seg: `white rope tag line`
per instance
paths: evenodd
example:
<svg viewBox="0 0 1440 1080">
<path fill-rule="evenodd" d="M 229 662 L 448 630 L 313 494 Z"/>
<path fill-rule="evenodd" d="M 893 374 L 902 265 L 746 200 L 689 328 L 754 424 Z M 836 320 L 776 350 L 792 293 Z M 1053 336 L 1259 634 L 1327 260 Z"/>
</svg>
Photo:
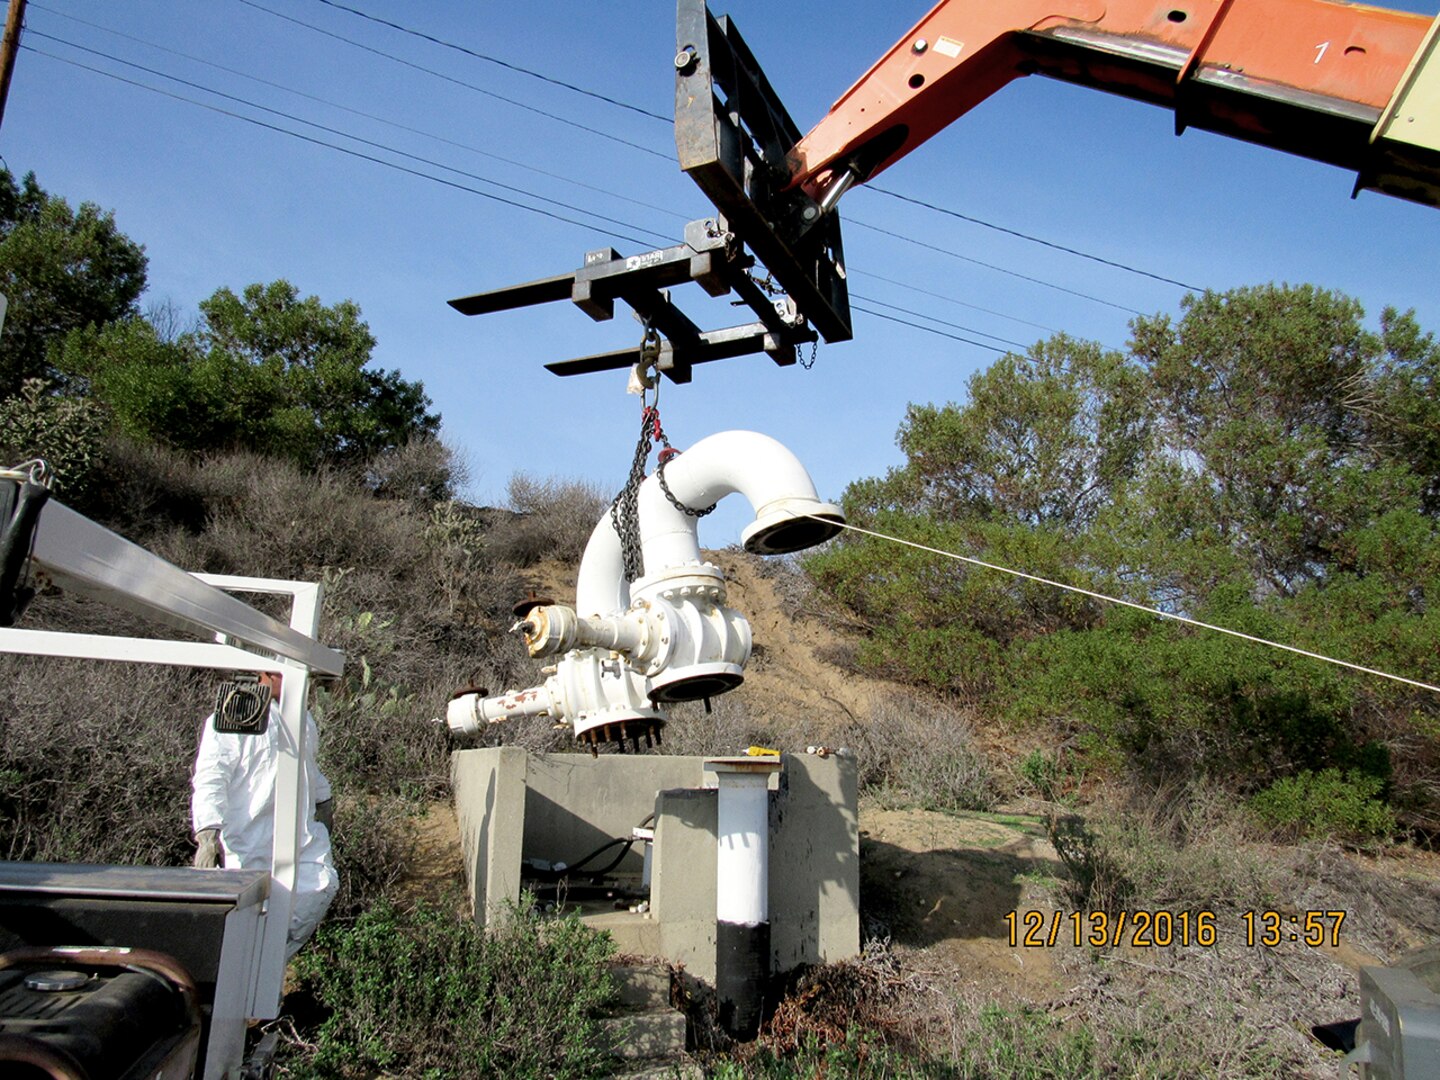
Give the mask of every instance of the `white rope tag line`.
<svg viewBox="0 0 1440 1080">
<path fill-rule="evenodd" d="M 1367 674 L 1376 676 L 1439 694 L 1440 687 L 1237 631 L 1095 592 L 1078 587 L 878 532 L 813 514 L 797 514 L 797 516 L 841 527 L 848 530 L 1045 585 L 1185 624 L 1238 638 Z"/>
</svg>

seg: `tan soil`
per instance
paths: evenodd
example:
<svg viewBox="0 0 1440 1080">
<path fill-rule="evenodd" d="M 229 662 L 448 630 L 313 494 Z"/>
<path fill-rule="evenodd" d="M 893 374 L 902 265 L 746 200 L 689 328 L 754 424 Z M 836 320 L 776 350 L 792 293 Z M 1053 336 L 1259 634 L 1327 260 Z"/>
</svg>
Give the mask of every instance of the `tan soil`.
<svg viewBox="0 0 1440 1080">
<path fill-rule="evenodd" d="M 1048 928 L 1057 909 L 1051 884 L 1066 873 L 1038 817 L 1020 812 L 952 815 L 913 809 L 886 809 L 861 805 L 862 903 L 870 932 L 888 933 L 895 944 L 917 953 L 920 966 L 931 965 L 947 984 L 962 983 L 1002 998 L 1052 1003 L 1064 996 L 1087 950 L 1075 948 L 1067 911 L 1059 911 L 1062 929 L 1053 947 L 1011 947 L 1010 913 L 1019 913 L 1015 927 L 1023 936 L 1025 911 L 1040 911 Z M 877 696 L 904 692 L 899 687 L 843 670 L 825 659 L 844 639 L 843 629 L 814 618 L 792 619 L 777 593 L 775 580 L 757 573 L 756 561 L 736 550 L 707 553 L 726 574 L 729 604 L 746 613 L 758 647 L 740 691 L 750 714 L 786 718 L 818 716 L 816 730 L 825 731 L 833 719 L 864 719 Z M 412 887 L 417 894 L 438 895 L 464 881 L 458 831 L 452 807 L 439 803 L 420 819 Z M 1440 881 L 1440 856 L 1403 850 L 1392 858 L 1361 860 L 1369 869 L 1420 883 Z M 573 600 L 575 568 L 546 562 L 528 572 L 529 583 L 541 594 L 563 604 Z M 1351 972 L 1384 959 L 1343 940 L 1340 948 L 1321 951 Z M 1012 734 L 981 731 L 981 740 L 992 753 L 1015 753 Z M 1146 968 L 1144 951 L 1126 950 L 1135 969 Z"/>
</svg>

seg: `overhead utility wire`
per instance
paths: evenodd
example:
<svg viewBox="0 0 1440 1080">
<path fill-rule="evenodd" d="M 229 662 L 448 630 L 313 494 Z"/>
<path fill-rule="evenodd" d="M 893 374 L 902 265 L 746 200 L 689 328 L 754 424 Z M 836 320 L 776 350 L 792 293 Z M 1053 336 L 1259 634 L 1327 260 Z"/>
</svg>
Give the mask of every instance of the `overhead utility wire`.
<svg viewBox="0 0 1440 1080">
<path fill-rule="evenodd" d="M 294 131 L 224 108 L 151 85 L 22 43 L 21 48 L 38 55 L 179 101 L 183 102 L 315 145 L 335 150 L 346 155 L 378 164 L 406 174 L 418 177 L 551 219 L 644 246 L 648 241 L 513 200 L 369 154 Z"/>
<path fill-rule="evenodd" d="M 250 74 L 169 48 L 89 21 L 54 10 L 40 4 L 35 4 L 34 7 L 126 39 L 199 63 L 266 85 L 336 108 L 403 130 L 449 144 L 523 168 L 584 188 L 624 200 L 658 212 L 665 213 L 678 219 L 684 220 L 685 215 L 671 210 L 638 200 L 628 198 L 613 192 L 527 165 L 520 162 L 484 151 L 453 140 L 388 120 L 384 118 L 309 94 Z M 125 60 L 97 50 L 91 49 L 52 35 L 47 35 L 42 32 L 34 31 L 38 36 L 45 37 L 61 43 L 138 69 L 165 78 L 211 93 L 284 118 L 359 142 L 426 164 L 436 167 L 507 190 L 508 190 L 580 213 L 589 215 L 628 228 L 634 228 L 656 237 L 661 237 L 665 235 L 634 224 L 616 219 L 557 200 L 551 199 L 508 185 L 434 161 L 417 155 L 413 155 L 384 144 L 365 139 L 337 129 L 318 124 L 266 106 L 241 98 L 174 76 Z M 1057 332 L 1052 328 L 1000 312 L 970 304 L 963 301 L 888 278 L 881 275 L 869 274 L 871 276 L 902 288 L 906 288 L 921 294 L 928 295 L 1003 318 L 1052 332 Z M 974 262 L 1002 273 L 1011 274 L 1015 273 L 959 254 L 933 245 L 929 245 L 897 233 L 889 232 L 867 224 L 862 221 L 856 221 L 857 225 L 875 230 L 909 242 L 919 244 L 962 260 Z M 970 332 L 1004 341 L 1008 340 L 989 333 L 916 312 L 877 300 L 869 301 L 914 315 Z M 866 312 L 888 320 L 934 333 L 940 333 L 930 327 L 922 326 L 876 312 Z M 1051 284 L 1040 279 L 1025 278 L 1032 281 L 1067 292 L 1072 291 L 1060 286 Z M 968 343 L 980 345 L 989 348 L 981 343 L 972 342 L 968 339 L 942 333 L 939 335 Z M 623 238 L 632 240 L 643 245 L 650 242 L 643 240 L 637 240 L 633 237 L 623 235 Z M 1094 301 L 1109 304 L 1110 302 L 1086 296 L 1082 294 L 1075 294 Z M 154 90 L 155 88 L 146 86 L 141 83 L 134 83 L 142 88 Z M 87 69 L 96 71 L 101 74 L 111 74 L 99 69 Z M 606 235 L 619 236 L 620 234 L 606 232 Z M 179 100 L 191 101 L 180 96 Z M 349 43 L 349 39 L 340 39 Z M 670 239 L 666 238 L 664 242 L 668 243 Z M 1019 343 L 1009 342 L 1018 346 Z M 240 0 L 248 3 L 250 0 Z M 865 271 L 855 271 L 863 274 Z M 1134 314 L 1141 314 L 1137 310 Z M 358 47 L 369 48 L 362 45 Z M 1121 309 L 1132 311 L 1134 309 Z M 269 10 L 262 7 L 261 10 Z M 251 6 L 261 7 L 253 4 Z M 284 18 L 288 16 L 279 16 Z"/>
<path fill-rule="evenodd" d="M 32 4 L 32 9 L 38 9 L 142 45 L 273 88 L 395 128 L 500 161 L 538 174 L 637 205 L 685 221 L 685 214 L 658 205 L 626 197 L 610 190 L 576 180 L 433 133 L 407 125 L 269 80 L 196 56 L 53 9 L 41 4 Z M 895 286 L 995 316 L 1050 332 L 1058 332 L 1053 328 L 998 311 L 973 304 L 888 277 L 852 268 L 851 273 L 871 277 Z M 126 61 L 54 36 L 35 31 L 37 35 L 88 51 L 188 85 L 291 119 L 297 119 L 286 113 L 194 83 Z M 1017 345 L 1018 343 L 982 331 L 886 303 L 877 299 L 857 297 L 863 299 L 953 327 Z M 303 123 L 359 141 L 365 141 L 340 131 L 299 119 Z M 458 170 L 450 170 L 482 181 L 504 187 L 497 182 Z M 557 204 L 584 213 L 592 212 L 562 203 Z M 382 144 L 371 144 L 398 153 L 402 153 Z M 616 221 L 619 225 L 640 228 L 629 223 Z M 428 163 L 428 159 L 418 158 L 421 162 Z M 651 233 L 656 236 L 664 235 L 659 233 Z M 449 165 L 439 167 L 450 169 Z"/>
<path fill-rule="evenodd" d="M 928 332 L 935 335 L 981 348 L 1000 354 L 1005 354 L 1008 350 L 983 342 L 978 341 L 922 324 L 856 305 L 852 305 L 853 310 L 891 322 Z"/>
<path fill-rule="evenodd" d="M 1440 694 L 1440 687 L 1238 631 L 1161 610 L 970 557 L 860 527 L 811 514 L 793 514 L 820 522 L 837 525 L 847 530 L 1034 582 L 1206 630 L 1223 634 L 1425 690 Z"/>
<path fill-rule="evenodd" d="M 901 313 L 924 319 L 944 326 L 990 338 L 994 340 L 1023 350 L 1029 348 L 1026 344 L 960 324 L 948 321 L 871 297 L 852 292 L 849 298 L 881 306 Z"/>
<path fill-rule="evenodd" d="M 305 21 L 275 10 L 253 0 L 237 0 L 245 5 L 411 68 L 473 90 L 613 141 L 669 161 L 670 155 L 598 129 L 589 127 L 463 81 Z M 856 225 L 1002 273 L 1138 316 L 1144 312 L 1028 275 L 1013 271 L 855 219 L 850 217 Z"/>
<path fill-rule="evenodd" d="M 322 4 L 357 16 L 361 18 L 481 60 L 574 92 L 669 124 L 673 122 L 673 118 L 564 81 L 499 58 L 371 14 L 334 0 L 317 0 Z"/>
<path fill-rule="evenodd" d="M 1144 312 L 1076 290 L 998 266 L 954 251 L 858 220 L 851 216 L 851 222 L 863 228 L 963 261 L 968 262 L 1007 275 L 1138 316 L 1144 316 Z"/>
<path fill-rule="evenodd" d="M 439 37 L 374 15 L 335 0 L 316 0 L 323 4 L 431 43 L 497 65 L 593 99 L 669 124 L 673 123 L 674 118 L 553 77 Z M 1194 292 L 1203 292 L 1204 288 L 1049 240 L 872 184 L 866 184 L 865 188 L 892 198 L 1074 256 Z"/>
<path fill-rule="evenodd" d="M 40 37 L 167 80 L 297 123 L 417 162 L 574 212 L 588 215 L 610 224 L 650 234 L 668 244 L 671 238 L 641 226 L 547 197 L 473 173 L 332 127 L 312 121 L 188 80 L 32 29 L 28 36 Z"/>
<path fill-rule="evenodd" d="M 240 3 L 278 18 L 416 70 L 569 126 L 669 161 L 671 156 L 638 143 L 588 126 L 432 69 L 265 6 L 253 0 L 238 0 Z"/>
<path fill-rule="evenodd" d="M 411 126 L 231 67 L 133 35 L 31 1 L 28 9 L 43 11 L 158 51 L 303 98 L 398 130 L 417 135 L 543 176 L 686 221 L 686 215 L 658 205 L 633 198 L 435 133 Z"/>
<path fill-rule="evenodd" d="M 849 275 L 867 277 L 934 298 L 1054 334 L 1063 332 L 1057 328 L 1027 320 L 992 309 L 969 303 L 947 295 L 868 271 L 857 269 L 852 266 L 847 268 Z"/>
<path fill-rule="evenodd" d="M 311 122 L 284 112 L 270 108 L 237 96 L 228 94 L 172 75 L 118 58 L 98 50 L 92 49 L 40 31 L 33 31 L 34 36 L 45 38 L 105 58 L 172 81 L 178 82 L 184 85 L 223 97 L 295 122 L 302 123 L 330 133 L 397 154 L 401 156 L 409 157 L 424 164 L 429 164 L 484 183 L 489 183 L 507 190 L 516 191 L 551 203 L 581 213 L 590 214 L 593 212 L 556 200 L 549 200 L 537 195 L 493 181 L 475 174 L 465 172 L 446 165 L 413 155 L 409 155 L 392 147 L 369 140 L 363 139 L 340 130 Z M 295 91 L 278 84 L 254 76 L 250 76 L 243 72 L 227 68 L 222 65 L 214 64 L 202 58 L 194 57 L 157 45 L 118 31 L 108 31 L 119 36 L 124 37 L 142 44 L 150 45 L 163 51 L 238 75 L 282 90 L 286 90 L 317 101 L 323 104 L 330 105 L 384 123 L 392 123 L 379 117 L 373 117 L 369 114 L 354 110 L 340 104 L 326 101 L 300 91 Z M 1022 349 L 1026 347 L 1020 343 L 970 327 L 951 322 L 895 305 L 877 299 L 857 295 L 856 298 L 901 312 L 923 318 L 960 330 L 977 334 L 983 337 L 990 337 Z M 934 328 L 913 323 L 886 315 L 880 312 L 872 312 L 866 309 L 857 309 L 869 314 L 873 314 L 877 317 L 934 333 L 955 340 L 988 348 L 994 348 L 979 342 L 974 342 L 970 339 L 937 331 Z M 612 223 L 621 225 L 628 228 L 638 228 L 642 231 L 649 231 L 640 226 L 595 214 L 595 216 Z M 683 219 L 684 215 L 674 211 L 669 211 L 664 208 L 642 203 L 646 207 Z M 891 279 L 881 277 L 881 279 L 903 288 L 911 288 L 918 292 L 929 292 Z M 429 134 L 417 129 L 408 128 L 404 125 L 393 125 L 405 130 L 424 135 Z M 562 180 L 568 179 L 554 174 L 546 173 L 542 170 L 535 170 Z M 614 194 L 603 189 L 593 188 L 591 189 L 604 194 Z M 109 29 L 92 23 L 85 24 L 103 30 Z M 156 89 L 139 83 L 133 84 L 146 89 Z M 99 69 L 86 68 L 102 74 L 110 74 Z M 429 136 L 445 142 L 453 142 L 437 136 Z M 942 299 L 950 299 L 936 293 L 929 294 Z M 998 312 L 989 312 L 1002 317 L 1011 318 Z M 517 166 L 526 167 L 524 163 L 514 162 Z M 664 236 L 659 233 L 652 233 L 653 236 Z M 455 144 L 463 148 L 465 144 Z M 85 23 L 85 20 L 74 20 Z M 484 151 L 476 151 L 485 155 Z M 956 303 L 964 303 L 960 301 L 952 301 Z M 51 12 L 55 14 L 64 14 L 57 12 Z M 634 239 L 632 236 L 625 239 Z M 579 186 L 590 187 L 583 184 Z M 191 100 L 185 98 L 179 100 Z M 621 235 L 610 233 L 609 235 Z M 972 307 L 975 305 L 963 305 Z M 51 56 L 55 59 L 61 58 Z M 51 55 L 43 53 L 41 55 Z M 227 113 L 225 115 L 235 115 Z M 500 160 L 510 160 L 502 158 Z M 642 243 L 646 241 L 636 241 Z"/>
<path fill-rule="evenodd" d="M 1177 286 L 1193 292 L 1205 292 L 1201 287 L 1089 253 L 981 219 L 873 184 L 866 184 L 865 189 L 910 204 L 1056 250 L 1157 281 Z"/>
</svg>

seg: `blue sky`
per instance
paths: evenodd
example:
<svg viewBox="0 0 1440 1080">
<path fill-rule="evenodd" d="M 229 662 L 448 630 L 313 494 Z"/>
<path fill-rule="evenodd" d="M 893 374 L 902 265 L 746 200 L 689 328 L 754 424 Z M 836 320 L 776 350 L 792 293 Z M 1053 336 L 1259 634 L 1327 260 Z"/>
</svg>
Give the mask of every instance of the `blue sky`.
<svg viewBox="0 0 1440 1080">
<path fill-rule="evenodd" d="M 20 56 L 0 136 L 0 155 L 17 172 L 33 170 L 48 191 L 105 206 L 150 256 L 148 302 L 171 302 L 188 314 L 213 290 L 284 277 L 327 302 L 356 300 L 378 340 L 376 363 L 422 381 L 444 419 L 444 436 L 471 464 L 471 498 L 497 503 L 512 473 L 583 478 L 614 491 L 626 476 L 638 426 L 638 400 L 624 393 L 624 372 L 558 379 L 542 363 L 634 344 L 640 329 L 626 314 L 597 324 L 568 303 L 466 319 L 446 299 L 575 269 L 586 250 L 612 245 L 629 255 L 645 247 L 416 177 L 25 51 Z M 1375 318 L 1384 305 L 1415 309 L 1425 327 L 1440 328 L 1436 274 L 1440 213 L 1370 192 L 1352 201 L 1350 173 L 1194 130 L 1176 139 L 1170 112 L 1036 77 L 1011 85 L 883 175 L 883 186 L 1013 229 L 1204 288 L 1306 281 L 1355 295 Z M 685 221 L 711 212 L 705 198 L 677 168 L 669 125 L 374 24 L 315 0 L 30 0 L 26 45 L 523 203 L 533 199 L 338 137 L 76 49 L 55 37 L 544 197 L 646 229 L 677 242 Z M 945 332 L 1027 345 L 1057 329 L 1122 347 L 1133 313 L 1178 312 L 1183 290 L 859 190 L 841 203 L 851 287 L 857 294 L 968 327 Z M 965 381 L 996 353 L 858 313 L 854 341 L 820 348 L 814 369 L 778 368 L 761 355 L 702 366 L 689 386 L 664 385 L 661 414 L 677 446 L 730 427 L 760 430 L 790 445 L 832 499 L 852 480 L 900 463 L 893 439 L 907 402 L 963 401 Z M 666 0 L 526 3 L 352 0 L 370 13 L 664 115 L 673 109 L 674 7 Z M 712 12 L 732 15 L 803 131 L 929 7 L 922 2 L 818 4 L 712 0 Z M 704 544 L 734 543 L 746 515 L 729 507 L 701 526 Z M 730 322 L 691 285 L 676 298 L 707 327 Z M 479 89 L 461 86 L 280 18 L 285 14 Z M 954 253 L 942 254 L 860 227 L 862 221 Z M 1434 15 L 1436 1 L 1394 5 Z"/>
</svg>

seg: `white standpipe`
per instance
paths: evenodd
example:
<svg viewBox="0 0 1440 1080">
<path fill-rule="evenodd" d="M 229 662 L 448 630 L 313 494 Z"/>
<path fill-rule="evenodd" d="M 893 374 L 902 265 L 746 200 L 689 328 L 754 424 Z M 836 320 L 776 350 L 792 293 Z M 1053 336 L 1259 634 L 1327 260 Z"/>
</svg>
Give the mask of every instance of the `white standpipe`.
<svg viewBox="0 0 1440 1080">
<path fill-rule="evenodd" d="M 770 976 L 770 930 L 768 914 L 769 874 L 769 777 L 780 770 L 779 758 L 716 758 L 705 763 L 705 770 L 716 773 L 718 785 L 717 799 L 716 988 L 720 1024 L 737 1039 L 754 1039 L 763 1018 L 764 1000 Z"/>
</svg>

